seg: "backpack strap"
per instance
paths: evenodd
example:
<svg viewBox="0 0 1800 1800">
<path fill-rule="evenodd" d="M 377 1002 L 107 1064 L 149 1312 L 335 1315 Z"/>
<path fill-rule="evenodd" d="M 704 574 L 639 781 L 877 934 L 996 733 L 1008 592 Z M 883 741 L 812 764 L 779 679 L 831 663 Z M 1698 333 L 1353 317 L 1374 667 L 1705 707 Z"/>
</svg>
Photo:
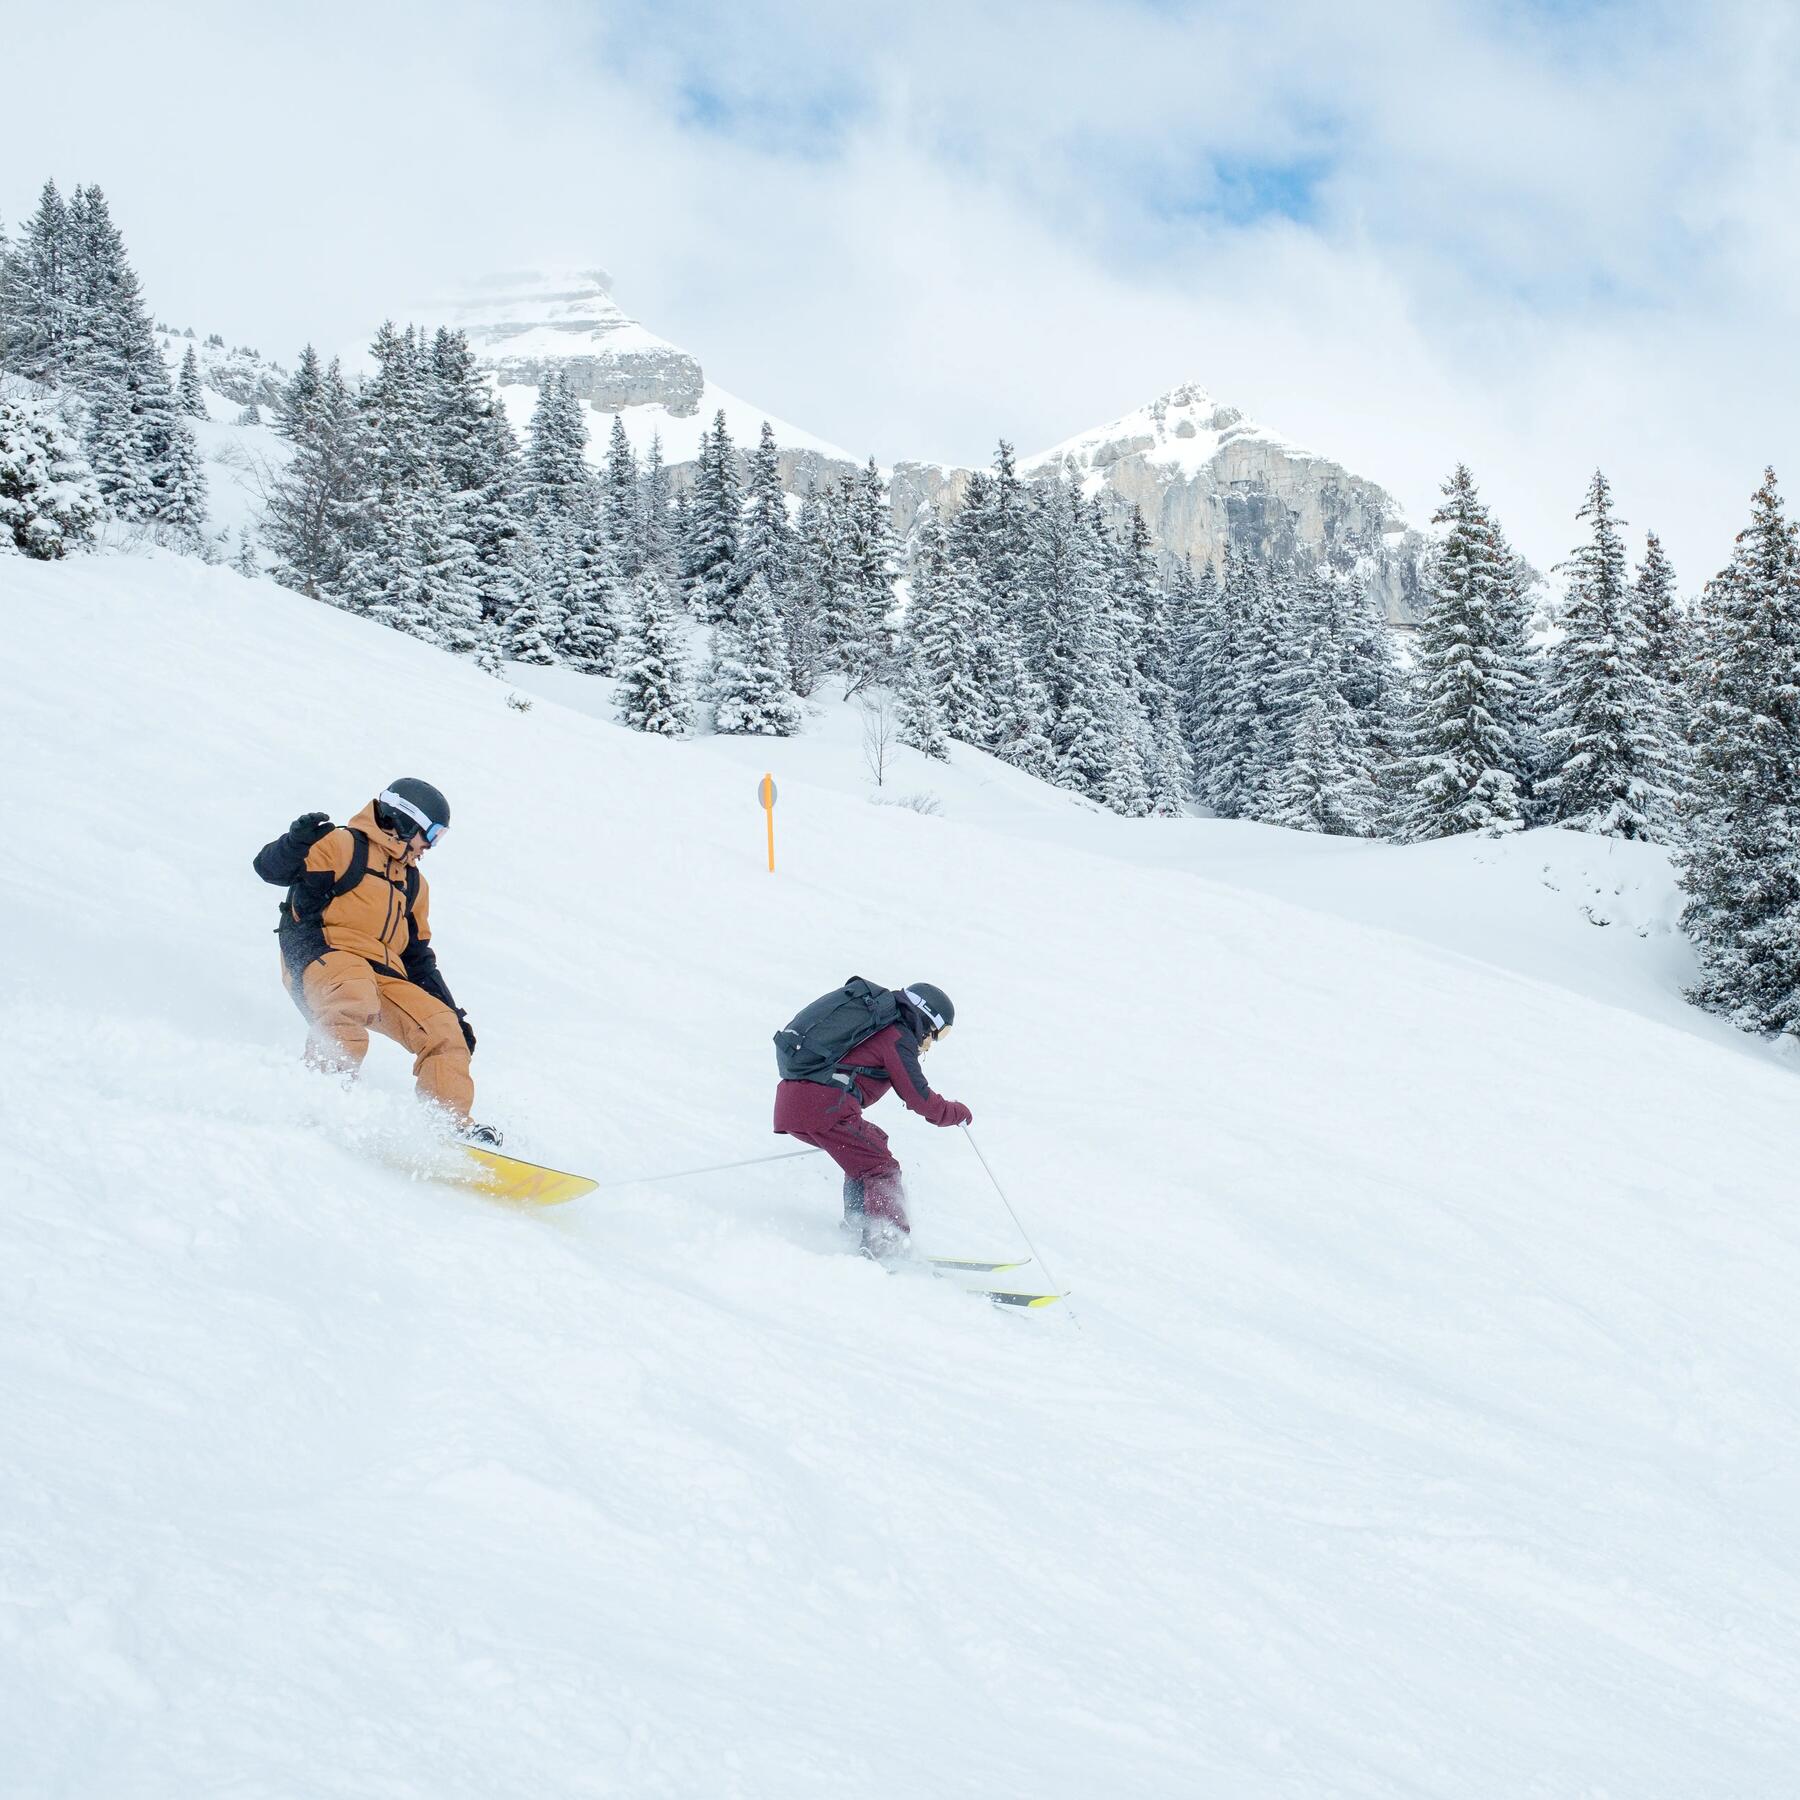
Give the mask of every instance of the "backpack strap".
<svg viewBox="0 0 1800 1800">
<path fill-rule="evenodd" d="M 369 859 L 369 841 L 367 835 L 356 827 L 346 827 L 353 839 L 352 855 L 343 875 L 336 878 L 331 885 L 328 898 L 336 899 L 352 891 L 366 876 Z M 409 890 L 409 905 L 412 896 Z"/>
</svg>

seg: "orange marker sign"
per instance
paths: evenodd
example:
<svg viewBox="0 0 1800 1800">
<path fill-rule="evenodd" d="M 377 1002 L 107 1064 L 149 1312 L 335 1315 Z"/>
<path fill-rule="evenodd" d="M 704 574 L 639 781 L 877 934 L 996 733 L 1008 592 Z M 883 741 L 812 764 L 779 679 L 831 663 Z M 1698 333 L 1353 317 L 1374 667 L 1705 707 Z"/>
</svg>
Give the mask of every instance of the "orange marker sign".
<svg viewBox="0 0 1800 1800">
<path fill-rule="evenodd" d="M 772 774 L 765 773 L 758 783 L 758 799 L 765 812 L 767 825 L 767 852 L 769 873 L 774 873 L 775 866 L 774 833 L 773 814 L 777 791 Z"/>
</svg>

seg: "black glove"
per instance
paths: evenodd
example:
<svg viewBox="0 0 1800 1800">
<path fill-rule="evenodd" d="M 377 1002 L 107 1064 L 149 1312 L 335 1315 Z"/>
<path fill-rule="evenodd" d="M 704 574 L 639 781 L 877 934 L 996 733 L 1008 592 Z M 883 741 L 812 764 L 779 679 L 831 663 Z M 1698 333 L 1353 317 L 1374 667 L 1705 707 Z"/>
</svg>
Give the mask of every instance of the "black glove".
<svg viewBox="0 0 1800 1800">
<path fill-rule="evenodd" d="M 468 1023 L 466 1015 L 460 1008 L 456 1014 L 461 1031 L 469 1053 L 472 1057 L 476 1047 L 476 1036 L 472 1028 Z"/>
<path fill-rule="evenodd" d="M 300 816 L 293 821 L 286 835 L 295 850 L 303 853 L 335 828 L 327 812 L 312 812 Z"/>
</svg>

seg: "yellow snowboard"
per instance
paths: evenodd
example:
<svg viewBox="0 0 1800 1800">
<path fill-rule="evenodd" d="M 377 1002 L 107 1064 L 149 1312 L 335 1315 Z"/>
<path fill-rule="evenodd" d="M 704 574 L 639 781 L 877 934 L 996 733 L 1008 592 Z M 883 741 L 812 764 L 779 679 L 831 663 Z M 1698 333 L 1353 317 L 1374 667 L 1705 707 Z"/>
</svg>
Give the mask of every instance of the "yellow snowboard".
<svg viewBox="0 0 1800 1800">
<path fill-rule="evenodd" d="M 524 1162 L 481 1147 L 463 1145 L 460 1152 L 470 1163 L 469 1185 L 491 1196 L 520 1204 L 546 1206 L 564 1203 L 593 1191 L 599 1184 L 593 1179 Z"/>
</svg>

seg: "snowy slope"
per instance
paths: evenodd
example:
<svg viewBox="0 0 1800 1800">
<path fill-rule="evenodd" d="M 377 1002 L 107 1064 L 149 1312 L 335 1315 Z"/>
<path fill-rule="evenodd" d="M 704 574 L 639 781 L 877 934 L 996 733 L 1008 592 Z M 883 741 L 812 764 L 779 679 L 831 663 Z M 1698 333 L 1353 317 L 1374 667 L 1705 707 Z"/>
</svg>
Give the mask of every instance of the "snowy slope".
<svg viewBox="0 0 1800 1800">
<path fill-rule="evenodd" d="M 1787 1796 L 1800 1760 L 1800 1666 L 1792 1074 L 1679 1010 L 1669 942 L 1591 924 L 1565 894 L 1524 932 L 1516 971 L 1454 942 L 1474 883 L 1522 906 L 1536 869 L 1387 853 L 1414 892 L 1411 936 L 1365 923 L 1319 853 L 1212 823 L 1103 821 L 974 755 L 897 781 L 939 793 L 942 817 L 867 804 L 841 716 L 798 744 L 650 743 L 548 697 L 519 713 L 502 686 L 422 645 L 228 572 L 158 555 L 0 568 L 9 655 L 0 731 L 9 825 L 0 871 L 0 1231 L 0 1735 L 8 1791 L 25 1795 L 632 1796 Z M 832 1172 L 811 1160 L 618 1189 L 554 1214 L 520 1217 L 404 1171 L 427 1156 L 398 1052 L 379 1043 L 355 1092 L 303 1072 L 249 853 L 304 808 L 350 809 L 403 770 L 441 781 L 458 822 L 428 863 L 443 967 L 480 1032 L 480 1108 L 531 1152 L 613 1179 L 769 1152 L 770 1032 L 801 1001 L 851 973 L 942 981 L 963 1015 L 928 1071 L 975 1110 L 978 1136 L 1081 1312 L 1018 1316 L 836 1254 Z M 932 1245 L 971 1253 L 1014 1248 L 966 1142 L 887 1116 Z M 765 766 L 781 781 L 779 872 L 765 874 L 751 780 Z M 1563 980 L 1590 941 L 1616 945 L 1616 997 Z M 1640 871 L 1634 919 L 1655 916 L 1654 872 Z"/>
</svg>

